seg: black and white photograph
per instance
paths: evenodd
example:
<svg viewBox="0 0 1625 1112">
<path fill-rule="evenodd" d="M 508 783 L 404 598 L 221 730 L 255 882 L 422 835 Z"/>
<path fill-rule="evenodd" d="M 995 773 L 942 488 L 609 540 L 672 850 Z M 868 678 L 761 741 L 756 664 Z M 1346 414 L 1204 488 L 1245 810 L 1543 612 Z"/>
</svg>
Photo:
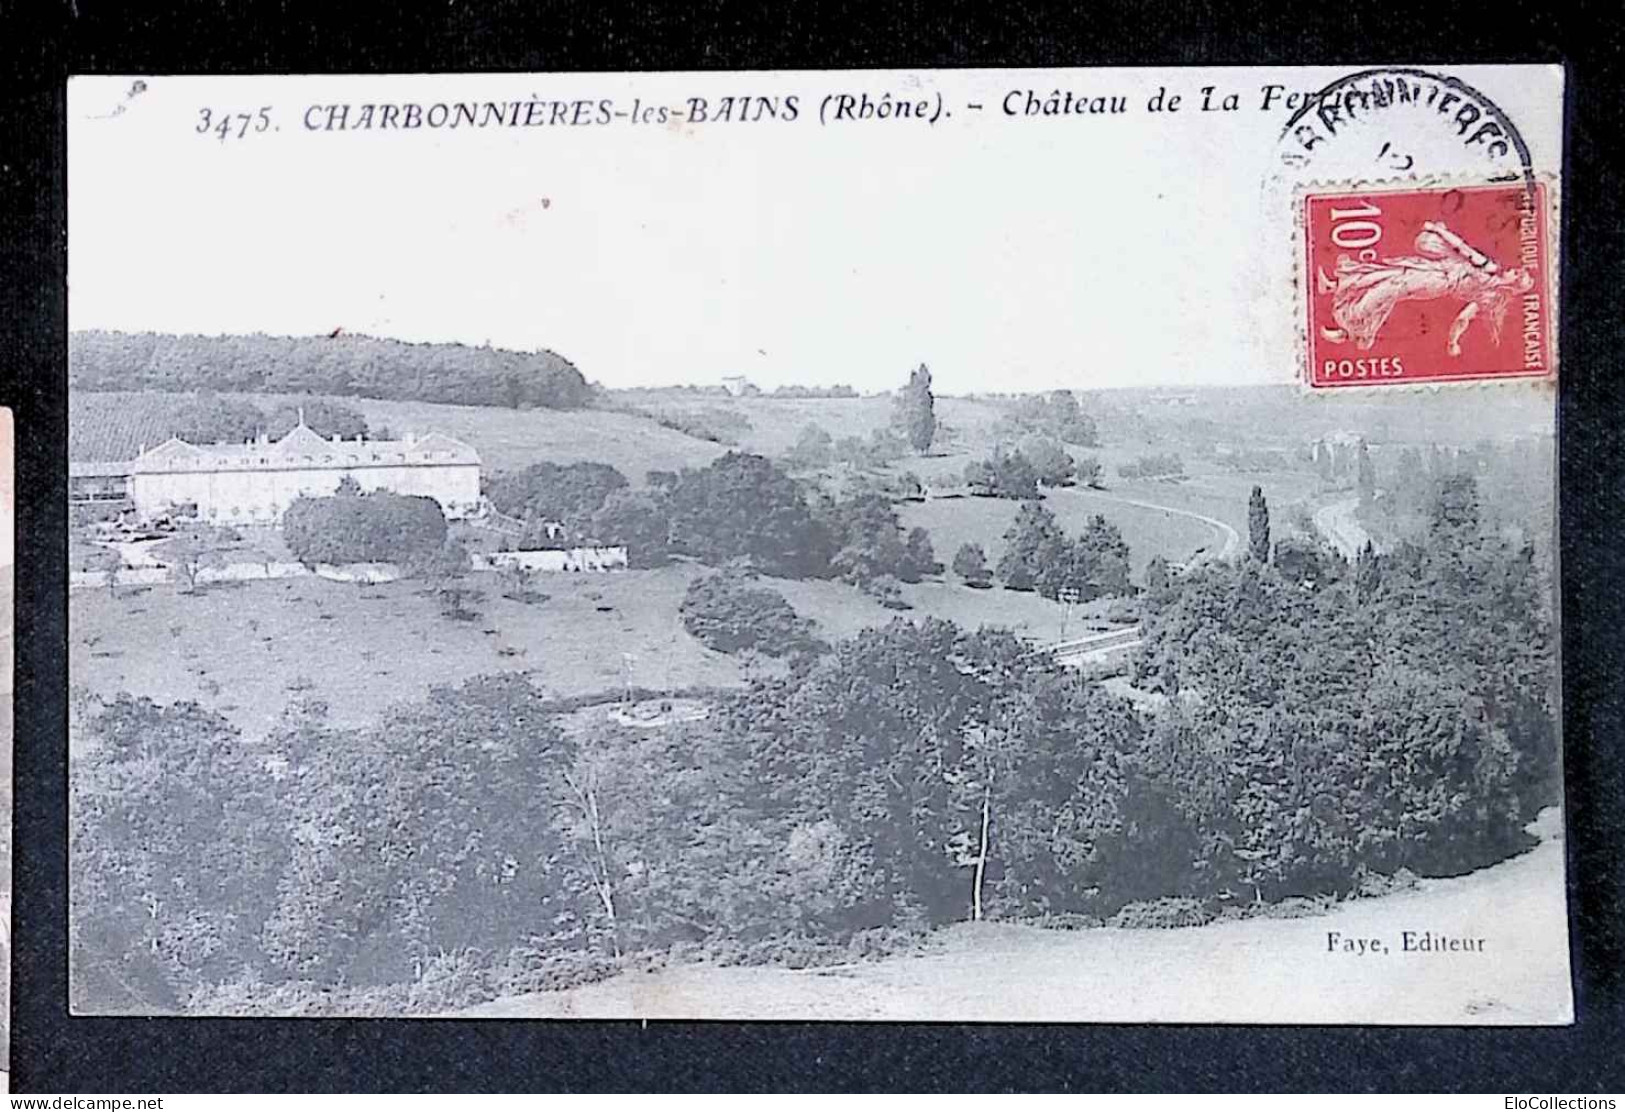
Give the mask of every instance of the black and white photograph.
<svg viewBox="0 0 1625 1112">
<path fill-rule="evenodd" d="M 1574 1021 L 1565 894 L 1557 551 L 1556 286 L 1565 75 L 1555 66 L 1462 66 L 73 78 L 68 87 L 69 1006 L 75 1015 L 1559 1026 Z"/>
</svg>

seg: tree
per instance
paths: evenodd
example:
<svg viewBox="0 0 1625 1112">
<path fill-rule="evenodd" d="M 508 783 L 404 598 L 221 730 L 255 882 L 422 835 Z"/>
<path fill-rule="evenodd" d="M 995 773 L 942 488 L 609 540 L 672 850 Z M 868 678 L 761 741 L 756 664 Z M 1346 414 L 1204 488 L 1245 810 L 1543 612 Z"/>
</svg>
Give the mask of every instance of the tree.
<svg viewBox="0 0 1625 1112">
<path fill-rule="evenodd" d="M 1092 516 L 1073 544 L 1068 577 L 1064 585 L 1078 591 L 1081 598 L 1086 601 L 1102 597 L 1122 597 L 1131 594 L 1129 559 L 1130 550 L 1119 529 L 1103 516 L 1098 514 Z"/>
<path fill-rule="evenodd" d="M 270 439 L 279 439 L 293 429 L 302 418 L 306 426 L 324 438 L 339 436 L 347 440 L 368 435 L 369 427 L 363 415 L 350 406 L 317 397 L 309 397 L 296 402 L 284 402 L 278 405 L 265 420 L 265 430 Z"/>
<path fill-rule="evenodd" d="M 220 442 L 245 442 L 253 439 L 264 429 L 266 417 L 252 401 L 223 397 L 206 389 L 176 409 L 172 421 L 172 434 L 194 445 Z"/>
<path fill-rule="evenodd" d="M 1064 537 L 1056 524 L 1053 513 L 1038 500 L 1030 500 L 1022 503 L 1012 524 L 1004 534 L 1006 549 L 999 562 L 998 573 L 1005 586 L 1013 590 L 1033 590 L 1047 569 L 1052 567 L 1059 557 L 1064 543 Z"/>
<path fill-rule="evenodd" d="M 936 432 L 936 420 L 934 412 L 934 400 L 931 389 L 931 375 L 926 365 L 922 364 L 912 372 L 908 383 L 899 394 L 895 403 L 894 422 L 904 433 L 909 443 L 917 453 L 924 454 L 930 448 Z"/>
<path fill-rule="evenodd" d="M 1472 476 L 1463 474 L 1445 475 L 1439 482 L 1430 517 L 1431 532 L 1446 543 L 1474 539 L 1480 531 L 1480 509 L 1477 485 Z"/>
<path fill-rule="evenodd" d="M 829 433 L 821 426 L 815 423 L 810 423 L 802 427 L 795 444 L 786 458 L 787 465 L 797 470 L 817 470 L 829 466 L 833 458 L 833 441 Z"/>
<path fill-rule="evenodd" d="M 172 547 L 173 567 L 182 585 L 182 592 L 189 594 L 196 593 L 201 583 L 201 574 L 204 570 L 221 567 L 224 563 L 224 557 L 203 538 L 193 536 L 178 539 Z"/>
<path fill-rule="evenodd" d="M 1374 598 L 1381 584 L 1381 572 L 1380 561 L 1370 540 L 1367 540 L 1358 553 L 1355 569 L 1355 586 L 1357 599 L 1363 605 L 1369 604 Z"/>
<path fill-rule="evenodd" d="M 1029 435 L 1021 441 L 1019 454 L 1032 465 L 1038 481 L 1047 486 L 1058 486 L 1069 485 L 1077 477 L 1078 469 L 1072 457 L 1055 441 L 1040 435 Z"/>
<path fill-rule="evenodd" d="M 652 493 L 618 490 L 611 493 L 592 518 L 591 531 L 599 543 L 626 546 L 629 566 L 641 568 L 660 567 L 669 562 L 671 546 L 671 520 L 664 498 Z"/>
<path fill-rule="evenodd" d="M 772 658 L 811 651 L 818 647 L 812 622 L 800 617 L 782 595 L 768 588 L 755 587 L 739 576 L 727 573 L 712 573 L 691 581 L 679 609 L 685 628 L 706 646 L 722 653 L 736 653 L 749 648 Z"/>
<path fill-rule="evenodd" d="M 583 947 L 594 901 L 585 863 L 578 858 L 563 814 L 571 798 L 562 778 L 575 762 L 576 746 L 559 728 L 553 709 L 522 675 L 478 676 L 457 688 L 433 688 L 426 699 L 393 708 L 376 728 L 339 732 L 318 722 L 291 723 L 271 740 L 299 774 L 282 781 L 288 828 L 298 828 L 292 860 L 280 883 L 268 886 L 278 901 L 261 932 L 272 960 L 289 975 L 364 985 L 415 978 L 432 955 L 471 948 L 500 953 L 526 939 L 559 949 Z"/>
<path fill-rule="evenodd" d="M 262 772 L 263 751 L 247 744 L 226 720 L 190 701 L 165 705 L 123 694 L 77 709 L 73 724 L 76 741 L 70 769 L 70 931 L 74 996 L 88 1006 L 115 1004 L 131 1010 L 174 1011 L 199 984 L 263 961 L 256 933 L 274 899 L 290 840 L 272 810 L 272 786 Z"/>
<path fill-rule="evenodd" d="M 69 375 L 77 389 L 97 390 L 222 391 L 356 396 L 483 406 L 536 406 L 571 410 L 591 404 L 596 392 L 570 360 L 550 351 L 522 352 L 454 344 L 420 344 L 348 334 L 314 337 L 230 336 L 217 337 L 83 332 L 70 334 Z"/>
<path fill-rule="evenodd" d="M 1038 472 L 1020 451 L 1010 452 L 997 445 L 986 461 L 971 461 L 965 468 L 965 480 L 975 494 L 982 496 L 1027 500 L 1038 498 Z"/>
<path fill-rule="evenodd" d="M 439 503 L 431 497 L 401 495 L 381 490 L 365 494 L 298 498 L 291 503 L 283 518 L 283 537 L 290 551 L 303 563 L 312 566 L 319 563 L 337 564 L 373 561 L 414 562 L 438 552 L 446 544 L 447 523 Z"/>
<path fill-rule="evenodd" d="M 900 522 L 890 502 L 876 493 L 866 493 L 834 506 L 827 514 L 827 531 L 840 545 L 831 560 L 831 569 L 844 580 L 861 586 L 885 575 L 901 575 L 910 569 L 910 556 Z"/>
<path fill-rule="evenodd" d="M 915 527 L 909 531 L 905 544 L 905 550 L 898 574 L 904 582 L 918 582 L 921 578 L 941 572 L 942 567 L 937 561 L 929 532 L 924 527 Z"/>
<path fill-rule="evenodd" d="M 515 517 L 543 522 L 560 522 L 578 531 L 585 528 L 610 495 L 629 487 L 625 476 L 610 465 L 593 462 L 578 462 L 564 465 L 545 460 L 516 472 L 499 472 L 490 479 L 487 494 L 498 511 Z"/>
<path fill-rule="evenodd" d="M 1021 398 L 1013 409 L 1011 422 L 1017 429 L 1025 429 L 1044 434 L 1066 443 L 1087 447 L 1095 447 L 1099 444 L 1095 421 L 1082 411 L 1075 394 L 1067 390 L 1055 390 L 1043 395 L 1034 395 Z"/>
<path fill-rule="evenodd" d="M 763 571 L 792 577 L 817 576 L 827 573 L 834 543 L 826 527 L 814 517 L 800 486 L 773 462 L 759 455 L 729 451 L 703 469 L 686 469 L 668 495 L 673 551 L 719 566 L 737 558 L 748 559 Z"/>
<path fill-rule="evenodd" d="M 1160 595 L 1169 590 L 1172 585 L 1172 578 L 1168 562 L 1161 554 L 1153 556 L 1148 562 L 1145 571 L 1145 586 L 1147 591 L 1154 595 Z"/>
<path fill-rule="evenodd" d="M 991 586 L 992 574 L 987 566 L 985 553 L 979 544 L 966 542 L 957 550 L 952 562 L 952 571 L 969 586 L 976 588 L 985 588 Z"/>
<path fill-rule="evenodd" d="M 1362 440 L 1358 446 L 1357 458 L 1358 474 L 1357 479 L 1359 504 L 1362 509 L 1368 509 L 1372 504 L 1375 494 L 1375 472 L 1366 443 Z"/>
<path fill-rule="evenodd" d="M 1091 456 L 1075 460 L 1076 474 L 1076 481 L 1083 486 L 1096 489 L 1100 487 L 1103 476 L 1103 469 L 1098 459 Z"/>
<path fill-rule="evenodd" d="M 1248 516 L 1248 532 L 1249 552 L 1253 560 L 1262 563 L 1268 563 L 1270 556 L 1270 525 L 1268 505 L 1261 487 L 1255 486 L 1250 494 Z"/>
</svg>

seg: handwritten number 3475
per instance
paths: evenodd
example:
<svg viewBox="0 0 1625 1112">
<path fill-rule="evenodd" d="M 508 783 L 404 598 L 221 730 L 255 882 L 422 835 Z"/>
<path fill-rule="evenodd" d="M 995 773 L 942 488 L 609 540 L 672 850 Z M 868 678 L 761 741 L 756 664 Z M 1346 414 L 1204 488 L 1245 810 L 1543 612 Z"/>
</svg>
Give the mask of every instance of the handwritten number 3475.
<svg viewBox="0 0 1625 1112">
<path fill-rule="evenodd" d="M 268 106 L 259 108 L 256 113 L 242 112 L 223 112 L 216 116 L 209 108 L 201 108 L 195 132 L 199 134 L 215 134 L 222 143 L 229 138 L 243 139 L 249 132 L 262 133 L 272 129 Z"/>
</svg>

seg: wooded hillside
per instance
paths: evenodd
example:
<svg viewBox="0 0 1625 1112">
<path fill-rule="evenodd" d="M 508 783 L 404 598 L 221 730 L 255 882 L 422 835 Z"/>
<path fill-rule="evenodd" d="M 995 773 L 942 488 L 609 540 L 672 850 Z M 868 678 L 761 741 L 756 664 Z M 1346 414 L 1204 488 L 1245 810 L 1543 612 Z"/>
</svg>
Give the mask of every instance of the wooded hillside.
<svg viewBox="0 0 1625 1112">
<path fill-rule="evenodd" d="M 69 383 L 74 390 L 198 391 L 325 394 L 470 405 L 572 409 L 589 405 L 596 393 L 572 362 L 551 351 L 528 352 L 440 343 L 417 344 L 346 333 L 331 337 L 211 336 L 88 331 L 69 334 Z"/>
</svg>

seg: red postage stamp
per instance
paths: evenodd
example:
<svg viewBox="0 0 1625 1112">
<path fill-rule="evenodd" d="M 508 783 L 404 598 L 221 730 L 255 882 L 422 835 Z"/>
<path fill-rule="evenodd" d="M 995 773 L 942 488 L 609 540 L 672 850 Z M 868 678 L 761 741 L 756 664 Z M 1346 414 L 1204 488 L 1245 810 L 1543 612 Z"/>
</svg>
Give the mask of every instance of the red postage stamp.
<svg viewBox="0 0 1625 1112">
<path fill-rule="evenodd" d="M 1310 194 L 1303 199 L 1308 313 L 1306 382 L 1316 388 L 1548 377 L 1555 373 L 1554 310 L 1548 269 L 1551 264 L 1545 186 L 1539 182 L 1466 187 L 1433 187 L 1391 191 Z"/>
</svg>

